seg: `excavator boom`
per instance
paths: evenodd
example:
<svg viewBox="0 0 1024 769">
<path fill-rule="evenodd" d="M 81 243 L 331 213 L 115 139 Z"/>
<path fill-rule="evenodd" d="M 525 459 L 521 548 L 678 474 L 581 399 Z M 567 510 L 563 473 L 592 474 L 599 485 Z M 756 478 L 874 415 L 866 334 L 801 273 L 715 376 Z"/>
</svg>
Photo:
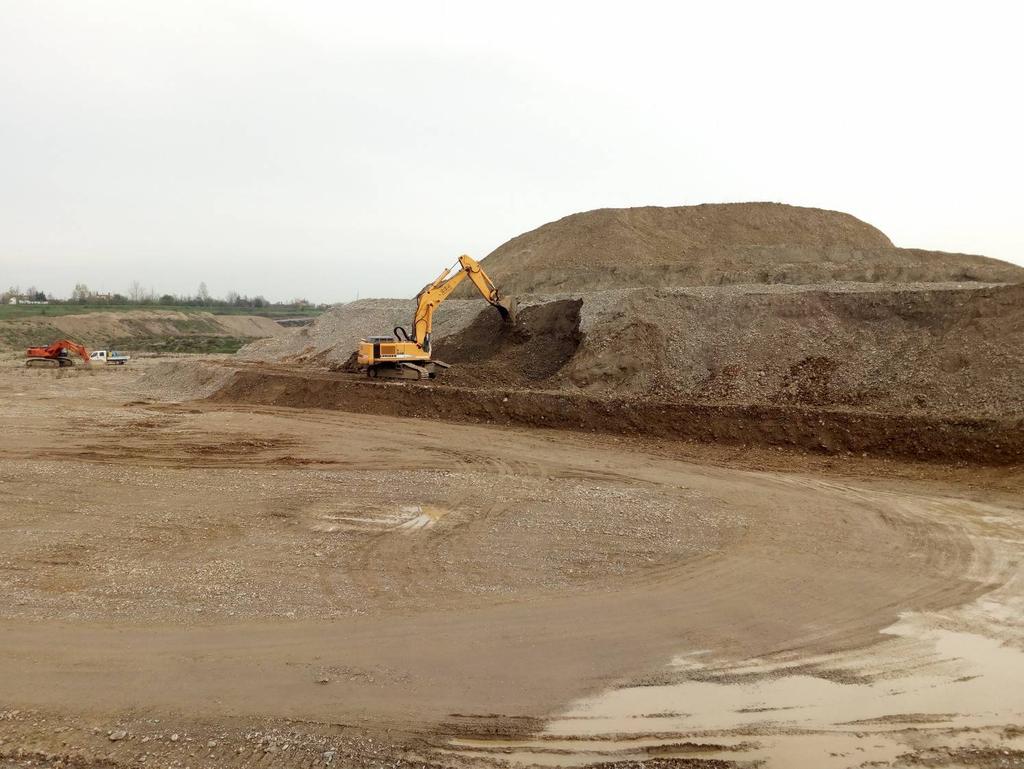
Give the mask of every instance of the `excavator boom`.
<svg viewBox="0 0 1024 769">
<path fill-rule="evenodd" d="M 461 255 L 457 263 L 443 272 L 436 280 L 422 289 L 416 297 L 417 304 L 413 326 L 413 339 L 421 347 L 429 353 L 433 313 L 442 302 L 447 299 L 462 281 L 469 277 L 483 298 L 498 310 L 504 320 L 508 322 L 514 322 L 515 307 L 514 302 L 502 299 L 497 289 L 478 262 L 467 255 Z"/>
</svg>

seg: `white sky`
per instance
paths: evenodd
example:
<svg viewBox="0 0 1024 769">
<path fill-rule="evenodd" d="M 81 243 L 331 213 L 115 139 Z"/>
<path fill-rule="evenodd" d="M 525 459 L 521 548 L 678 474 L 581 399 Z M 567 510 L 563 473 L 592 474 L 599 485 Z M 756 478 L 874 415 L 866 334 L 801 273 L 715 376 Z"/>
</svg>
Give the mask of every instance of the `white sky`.
<svg viewBox="0 0 1024 769">
<path fill-rule="evenodd" d="M 1024 134 L 1022 21 L 1014 3 L 872 2 L 508 2 L 309 2 L 88 0 L 0 0 L 0 287 L 16 284 L 67 294 L 79 280 L 95 289 L 126 292 L 133 279 L 159 292 L 192 293 L 203 280 L 215 296 L 231 290 L 277 299 L 348 300 L 357 296 L 409 296 L 461 252 L 482 257 L 510 237 L 567 214 L 599 207 L 766 200 L 845 210 L 883 229 L 898 245 L 980 253 L 1024 264 Z"/>
</svg>

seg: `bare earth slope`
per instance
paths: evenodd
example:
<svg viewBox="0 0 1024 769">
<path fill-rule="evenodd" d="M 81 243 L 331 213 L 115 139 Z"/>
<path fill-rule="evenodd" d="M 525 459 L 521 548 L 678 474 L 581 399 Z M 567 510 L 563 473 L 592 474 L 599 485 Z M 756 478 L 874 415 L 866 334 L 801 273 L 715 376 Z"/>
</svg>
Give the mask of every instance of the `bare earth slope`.
<svg viewBox="0 0 1024 769">
<path fill-rule="evenodd" d="M 449 300 L 438 314 L 435 356 L 453 365 L 441 384 L 475 388 L 516 388 L 586 394 L 598 398 L 654 399 L 664 402 L 728 405 L 783 405 L 882 413 L 1003 418 L 1024 416 L 1024 286 L 974 284 L 844 285 L 823 286 L 759 285 L 581 292 L 568 298 L 532 297 L 522 302 L 518 326 L 507 329 L 493 310 L 478 300 Z M 242 352 L 247 359 L 288 362 L 305 361 L 326 369 L 347 360 L 360 338 L 410 308 L 410 300 L 368 300 L 334 309 L 294 336 L 253 343 Z"/>
<path fill-rule="evenodd" d="M 169 310 L 139 310 L 127 312 L 97 312 L 52 316 L 38 316 L 0 321 L 0 349 L 18 349 L 31 345 L 46 345 L 61 337 L 71 338 L 91 348 L 101 348 L 115 345 L 132 349 L 133 341 L 196 336 L 254 338 L 287 336 L 292 332 L 266 317 L 234 315 L 216 315 L 206 312 L 184 312 Z"/>
<path fill-rule="evenodd" d="M 554 384 L 595 392 L 647 394 L 686 401 L 716 403 L 778 403 L 836 407 L 898 413 L 909 411 L 996 416 L 1024 413 L 1024 286 L 979 286 L 966 288 L 927 284 L 890 287 L 804 287 L 799 290 L 781 290 L 770 286 L 633 291 L 612 303 L 593 293 L 583 300 L 600 306 L 580 347 Z"/>
<path fill-rule="evenodd" d="M 580 291 L 642 286 L 659 287 L 745 283 L 912 282 L 980 281 L 985 282 L 1024 282 L 1024 268 L 986 257 L 898 248 L 882 232 L 846 213 L 772 203 L 737 203 L 660 208 L 601 209 L 568 216 L 511 239 L 482 260 L 490 276 L 506 292 L 518 294 L 535 292 Z"/>
</svg>

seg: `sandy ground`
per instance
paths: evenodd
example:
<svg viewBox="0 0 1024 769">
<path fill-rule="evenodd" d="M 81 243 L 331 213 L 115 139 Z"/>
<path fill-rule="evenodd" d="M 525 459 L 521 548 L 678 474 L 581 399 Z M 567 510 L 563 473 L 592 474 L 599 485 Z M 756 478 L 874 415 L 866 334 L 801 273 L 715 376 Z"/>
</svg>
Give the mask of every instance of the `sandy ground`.
<svg viewBox="0 0 1024 769">
<path fill-rule="evenodd" d="M 276 766 L 526 765 L 851 767 L 858 766 L 1024 766 L 1024 588 L 1018 566 L 1024 550 L 1024 502 L 1020 470 L 952 470 L 938 466 L 846 462 L 839 471 L 796 455 L 731 452 L 566 431 L 461 424 L 320 410 L 155 400 L 136 385 L 146 366 L 69 372 L 26 371 L 11 359 L 0 366 L 0 766 Z"/>
</svg>

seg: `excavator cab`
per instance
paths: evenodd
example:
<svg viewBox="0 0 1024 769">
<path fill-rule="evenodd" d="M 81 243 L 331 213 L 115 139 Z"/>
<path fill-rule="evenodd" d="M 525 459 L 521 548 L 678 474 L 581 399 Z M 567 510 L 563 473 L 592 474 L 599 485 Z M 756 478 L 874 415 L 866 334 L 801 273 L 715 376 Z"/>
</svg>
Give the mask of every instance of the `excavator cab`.
<svg viewBox="0 0 1024 769">
<path fill-rule="evenodd" d="M 357 364 L 365 368 L 370 378 L 434 379 L 450 365 L 431 358 L 431 340 L 433 312 L 465 278 L 469 277 L 486 301 L 496 308 L 507 323 L 515 322 L 515 301 L 502 297 L 479 263 L 466 255 L 461 255 L 456 266 L 446 268 L 439 277 L 422 289 L 416 297 L 417 305 L 411 333 L 401 326 L 396 326 L 392 336 L 372 336 L 361 341 L 357 354 Z"/>
</svg>

